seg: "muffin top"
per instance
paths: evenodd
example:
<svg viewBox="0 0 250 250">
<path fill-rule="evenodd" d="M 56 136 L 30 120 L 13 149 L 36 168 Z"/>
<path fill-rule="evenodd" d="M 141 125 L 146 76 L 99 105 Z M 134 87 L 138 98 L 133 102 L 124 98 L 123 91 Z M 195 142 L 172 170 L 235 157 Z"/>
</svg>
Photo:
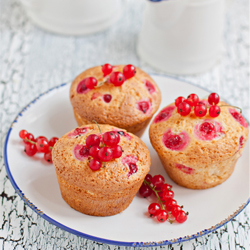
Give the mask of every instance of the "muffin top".
<svg viewBox="0 0 250 250">
<path fill-rule="evenodd" d="M 71 103 L 76 113 L 88 121 L 96 120 L 98 123 L 114 125 L 120 127 L 126 128 L 145 121 L 155 113 L 159 107 L 161 100 L 161 96 L 159 88 L 150 76 L 138 68 L 136 68 L 136 74 L 132 77 L 124 81 L 122 85 L 117 87 L 110 83 L 110 74 L 104 77 L 102 70 L 102 66 L 96 66 L 85 71 L 76 77 L 72 83 L 70 91 L 70 97 Z M 85 83 L 88 77 L 95 77 L 98 82 L 99 87 L 95 87 L 94 89 L 87 89 Z M 113 72 L 123 72 L 124 65 L 113 66 Z"/>
<path fill-rule="evenodd" d="M 154 119 L 150 127 L 149 131 L 151 143 L 159 155 L 167 158 L 174 162 L 181 163 L 192 166 L 199 166 L 199 164 L 204 164 L 204 165 L 216 163 L 227 159 L 233 156 L 243 148 L 248 138 L 248 124 L 241 114 L 237 110 L 230 106 L 225 106 L 221 107 L 221 112 L 219 116 L 215 118 L 210 117 L 207 113 L 202 119 L 196 116 L 192 110 L 188 116 L 182 116 L 178 113 L 174 103 L 161 110 Z M 228 105 L 224 102 L 219 102 L 217 106 Z M 209 105 L 206 99 L 202 101 Z"/>
<path fill-rule="evenodd" d="M 121 157 L 108 162 L 102 163 L 102 167 L 96 171 L 91 170 L 89 166 L 89 162 L 92 158 L 86 149 L 86 138 L 91 134 L 96 134 L 101 138 L 97 125 L 93 124 L 77 128 L 69 132 L 60 138 L 53 147 L 52 154 L 53 162 L 55 166 L 57 174 L 67 182 L 72 185 L 80 187 L 91 192 L 118 192 L 132 186 L 143 179 L 150 169 L 151 161 L 149 152 L 145 144 L 136 136 L 121 129 L 107 125 L 99 125 L 103 134 L 108 131 L 114 131 L 120 135 L 120 140 L 119 144 L 122 148 L 123 152 Z"/>
</svg>

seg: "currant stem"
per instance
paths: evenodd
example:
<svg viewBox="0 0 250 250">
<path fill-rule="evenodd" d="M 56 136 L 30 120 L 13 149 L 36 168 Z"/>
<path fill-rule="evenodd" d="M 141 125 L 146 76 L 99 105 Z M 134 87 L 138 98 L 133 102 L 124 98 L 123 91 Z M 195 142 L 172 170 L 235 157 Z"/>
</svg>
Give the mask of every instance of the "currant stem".
<svg viewBox="0 0 250 250">
<path fill-rule="evenodd" d="M 221 105 L 217 107 L 232 107 L 240 110 L 240 113 L 242 113 L 242 109 L 236 106 L 228 105 Z M 208 106 L 207 106 L 206 105 L 207 109 L 211 108 Z M 214 106 L 214 103 L 213 104 Z"/>
<path fill-rule="evenodd" d="M 25 136 L 24 141 L 28 142 L 32 144 L 36 144 L 37 143 L 33 141 L 29 139 L 28 140 Z M 49 149 L 52 150 L 54 148 L 51 146 L 49 146 Z"/>
<path fill-rule="evenodd" d="M 162 202 L 158 194 L 159 191 L 155 190 L 155 188 L 150 185 L 150 183 L 145 180 L 143 181 L 145 185 L 149 186 L 152 191 L 154 192 L 159 202 L 162 209 L 164 210 L 164 207 Z"/>
<path fill-rule="evenodd" d="M 36 144 L 37 143 L 33 141 L 29 139 L 28 140 L 25 136 L 24 141 L 28 142 L 32 144 Z"/>
<path fill-rule="evenodd" d="M 98 80 L 97 86 L 94 87 L 97 88 L 98 88 L 105 84 L 109 79 L 111 77 L 108 75 L 104 77 L 102 81 L 100 81 Z"/>
<path fill-rule="evenodd" d="M 103 138 L 103 135 L 98 123 L 94 120 L 92 121 L 95 122 L 98 128 L 102 138 Z"/>
<path fill-rule="evenodd" d="M 242 109 L 236 106 L 228 105 L 222 105 L 218 107 L 232 107 L 240 110 L 240 113 L 242 113 Z"/>
</svg>

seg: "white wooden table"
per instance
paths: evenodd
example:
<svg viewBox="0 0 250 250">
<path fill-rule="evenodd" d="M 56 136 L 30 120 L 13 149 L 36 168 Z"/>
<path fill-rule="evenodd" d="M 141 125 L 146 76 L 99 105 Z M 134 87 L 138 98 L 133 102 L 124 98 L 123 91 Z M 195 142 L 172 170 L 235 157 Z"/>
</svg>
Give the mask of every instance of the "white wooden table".
<svg viewBox="0 0 250 250">
<path fill-rule="evenodd" d="M 104 32 L 84 37 L 70 37 L 55 35 L 39 29 L 30 22 L 18 0 L 0 0 L 0 134 L 1 138 L 0 163 L 0 249 L 121 249 L 127 248 L 125 247 L 112 246 L 95 242 L 81 238 L 60 229 L 41 218 L 28 207 L 24 203 L 14 190 L 6 174 L 2 153 L 5 137 L 9 127 L 18 112 L 29 102 L 41 93 L 52 87 L 71 80 L 79 73 L 86 68 L 108 62 L 112 64 L 122 64 L 131 63 L 140 67 L 149 73 L 163 73 L 158 72 L 139 60 L 135 51 L 137 36 L 141 25 L 144 0 L 128 0 L 123 10 L 123 17 L 113 26 Z M 223 44 L 223 51 L 220 62 L 209 71 L 201 75 L 177 78 L 185 80 L 219 93 L 224 98 L 237 106 L 242 107 L 244 114 L 249 121 L 249 5 L 248 0 L 241 0 L 233 3 L 225 19 L 225 28 Z M 171 249 L 250 249 L 250 206 L 248 205 L 236 218 L 214 232 L 194 240 L 160 248 Z"/>
</svg>

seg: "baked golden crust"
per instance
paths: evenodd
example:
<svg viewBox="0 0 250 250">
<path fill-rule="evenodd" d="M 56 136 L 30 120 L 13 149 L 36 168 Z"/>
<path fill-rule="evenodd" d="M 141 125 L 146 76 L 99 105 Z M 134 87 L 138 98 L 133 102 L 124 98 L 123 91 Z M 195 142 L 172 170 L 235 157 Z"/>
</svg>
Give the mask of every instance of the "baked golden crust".
<svg viewBox="0 0 250 250">
<path fill-rule="evenodd" d="M 71 185 L 63 180 L 59 175 L 57 175 L 58 181 L 63 199 L 74 209 L 85 214 L 97 216 L 109 216 L 114 215 L 121 212 L 129 206 L 141 185 L 143 183 L 141 182 L 129 188 L 126 192 L 121 192 L 114 195 L 110 197 L 106 195 L 98 196 L 95 194 L 89 192 L 82 188 L 76 187 L 78 186 Z"/>
<path fill-rule="evenodd" d="M 87 93 L 81 94 L 77 93 L 77 86 L 82 80 L 88 77 L 93 76 L 100 82 L 104 80 L 101 66 L 96 66 L 85 71 L 76 77 L 72 83 L 70 91 L 70 99 L 75 114 L 82 119 L 77 119 L 79 125 L 91 123 L 95 120 L 101 124 L 108 124 L 122 128 L 123 128 L 130 132 L 135 133 L 144 128 L 145 124 L 147 124 L 158 109 L 161 101 L 161 94 L 159 88 L 151 77 L 139 68 L 136 68 L 136 75 L 133 77 L 125 81 L 120 87 L 116 87 L 112 84 L 108 83 L 104 83 L 102 86 L 89 91 Z M 151 106 L 149 112 L 144 113 L 137 108 L 137 102 L 144 100 L 150 102 Z M 107 103 L 103 101 L 103 95 L 110 94 L 112 98 L 111 102 Z M 148 80 L 153 86 L 154 90 L 151 94 L 145 84 Z M 115 66 L 114 71 L 122 71 L 124 65 Z M 87 123 L 79 123 L 81 122 L 89 122 Z"/>
<path fill-rule="evenodd" d="M 127 207 L 134 197 L 147 173 L 149 172 L 151 161 L 149 152 L 145 144 L 135 135 L 127 133 L 127 136 L 120 136 L 121 139 L 119 143 L 123 150 L 122 157 L 105 163 L 106 166 L 97 171 L 92 171 L 89 167 L 89 161 L 91 157 L 80 160 L 76 157 L 74 151 L 77 145 L 84 145 L 88 135 L 93 134 L 100 134 L 97 125 L 90 124 L 83 127 L 88 131 L 80 136 L 72 136 L 73 130 L 61 137 L 54 146 L 52 152 L 53 161 L 62 195 L 66 202 L 75 209 L 84 213 L 99 216 L 106 216 L 121 212 Z M 125 156 L 131 156 L 137 159 L 136 164 L 139 170 L 128 177 L 129 170 L 128 165 L 123 163 Z M 109 125 L 100 125 L 103 134 L 108 131 L 125 131 Z"/>
<path fill-rule="evenodd" d="M 190 188 L 201 189 L 218 185 L 227 179 L 233 171 L 236 162 L 242 153 L 243 149 L 248 138 L 248 125 L 245 120 L 241 124 L 230 114 L 230 110 L 234 110 L 232 107 L 224 106 L 221 109 L 221 114 L 215 118 L 211 118 L 208 114 L 202 118 L 196 117 L 193 111 L 187 116 L 181 116 L 175 107 L 171 115 L 166 121 L 156 122 L 152 122 L 149 131 L 150 140 L 153 146 L 160 158 L 164 167 L 171 178 L 180 185 Z M 187 146 L 180 150 L 173 150 L 167 147 L 164 143 L 163 136 L 167 131 L 172 131 L 170 132 L 179 136 L 181 132 L 186 135 Z M 213 124 L 216 129 L 215 138 L 206 139 L 199 134 L 199 129 L 205 122 Z M 218 106 L 227 105 L 227 104 L 221 101 Z M 168 107 L 174 106 L 174 104 L 170 104 Z"/>
</svg>

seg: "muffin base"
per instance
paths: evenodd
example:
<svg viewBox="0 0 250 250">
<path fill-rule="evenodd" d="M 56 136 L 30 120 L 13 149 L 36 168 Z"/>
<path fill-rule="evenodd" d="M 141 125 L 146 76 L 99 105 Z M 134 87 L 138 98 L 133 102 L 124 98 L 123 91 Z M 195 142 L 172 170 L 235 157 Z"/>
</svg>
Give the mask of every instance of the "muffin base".
<svg viewBox="0 0 250 250">
<path fill-rule="evenodd" d="M 126 127 L 121 127 L 119 128 L 124 129 L 129 132 L 134 134 L 139 137 L 142 137 L 146 129 L 152 118 L 153 117 L 149 117 L 148 119 L 143 122 L 137 124 L 132 126 Z M 74 115 L 78 125 L 79 126 L 90 124 L 93 124 L 93 122 L 87 120 L 82 117 L 74 110 Z M 97 118 L 96 121 L 100 124 L 102 124 Z M 108 124 L 111 125 L 118 127 L 117 126 L 116 124 Z"/>
<path fill-rule="evenodd" d="M 127 208 L 130 204 L 135 196 L 141 185 L 143 180 L 141 182 L 137 183 L 130 188 L 121 192 L 117 193 L 100 194 L 96 194 L 73 185 L 68 183 L 58 175 L 57 176 L 59 185 L 62 197 L 71 207 L 80 212 L 88 215 L 97 216 L 109 216 L 117 214 L 121 212 Z"/>
<path fill-rule="evenodd" d="M 176 167 L 176 163 L 170 161 L 159 156 L 162 163 L 169 177 L 175 182 L 179 185 L 187 188 L 194 189 L 205 189 L 214 187 L 224 182 L 230 177 L 233 172 L 238 159 L 240 155 L 236 153 L 236 155 L 225 161 L 217 163 L 212 166 L 200 166 L 196 168 L 191 166 L 187 166 L 191 169 L 190 173 L 183 171 Z"/>
</svg>

